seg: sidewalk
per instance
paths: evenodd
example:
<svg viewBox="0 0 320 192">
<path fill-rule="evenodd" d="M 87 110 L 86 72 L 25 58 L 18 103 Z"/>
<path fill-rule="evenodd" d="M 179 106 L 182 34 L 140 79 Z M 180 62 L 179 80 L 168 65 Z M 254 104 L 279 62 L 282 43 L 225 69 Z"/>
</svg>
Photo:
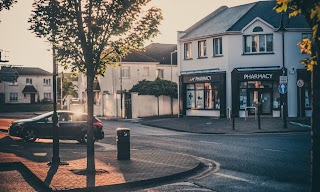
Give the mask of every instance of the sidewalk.
<svg viewBox="0 0 320 192">
<path fill-rule="evenodd" d="M 283 119 L 279 118 L 271 117 L 260 117 L 260 130 L 258 124 L 258 120 L 253 117 L 249 117 L 246 121 L 245 118 L 235 118 L 233 131 L 233 122 L 225 118 L 199 117 L 182 117 L 180 118 L 174 117 L 170 118 L 145 118 L 139 121 L 144 125 L 158 127 L 167 129 L 193 133 L 212 134 L 220 134 L 259 133 L 271 133 L 294 132 L 303 132 L 311 130 L 310 125 L 310 119 L 306 118 L 287 118 L 287 127 L 285 130 L 283 127 Z"/>
<path fill-rule="evenodd" d="M 25 143 L 23 146 L 22 141 L 16 138 L 11 138 L 5 133 L 0 133 L 0 191 L 39 191 L 62 190 L 70 190 L 74 189 L 78 191 L 86 190 L 91 191 L 123 191 L 141 185 L 164 181 L 189 174 L 201 168 L 201 164 L 199 160 L 189 156 L 157 150 L 147 151 L 149 150 L 131 150 L 131 160 L 116 160 L 116 150 L 96 147 L 95 158 L 96 170 L 96 174 L 86 174 L 85 170 L 86 166 L 86 145 L 78 145 L 76 150 L 63 150 L 62 143 L 60 153 L 61 161 L 67 161 L 70 165 L 60 166 L 48 166 L 47 163 L 51 161 L 52 153 L 52 143 L 34 143 L 32 148 L 27 146 L 32 144 Z M 1 181 L 7 181 L 7 184 Z M 22 147 L 26 145 L 26 148 Z"/>
</svg>

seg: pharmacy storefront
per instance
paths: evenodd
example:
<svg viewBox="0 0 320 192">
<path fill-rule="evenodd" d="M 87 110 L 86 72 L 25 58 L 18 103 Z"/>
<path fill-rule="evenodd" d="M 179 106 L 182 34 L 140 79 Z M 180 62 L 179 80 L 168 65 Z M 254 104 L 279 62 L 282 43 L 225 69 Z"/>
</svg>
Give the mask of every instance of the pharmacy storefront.
<svg viewBox="0 0 320 192">
<path fill-rule="evenodd" d="M 180 114 L 188 116 L 205 116 L 226 117 L 226 72 L 216 72 L 214 73 L 209 73 L 193 74 L 181 75 L 180 78 L 179 96 L 180 100 Z"/>
<path fill-rule="evenodd" d="M 257 104 L 259 100 L 261 104 L 261 114 L 268 115 L 276 117 L 280 116 L 281 107 L 281 103 L 282 99 L 280 99 L 281 96 L 278 90 L 279 84 L 279 78 L 282 74 L 282 69 L 274 70 L 246 70 L 234 69 L 231 76 L 232 82 L 232 108 L 235 115 L 239 114 L 239 117 L 243 117 L 247 114 L 248 115 L 253 115 L 257 109 Z"/>
</svg>

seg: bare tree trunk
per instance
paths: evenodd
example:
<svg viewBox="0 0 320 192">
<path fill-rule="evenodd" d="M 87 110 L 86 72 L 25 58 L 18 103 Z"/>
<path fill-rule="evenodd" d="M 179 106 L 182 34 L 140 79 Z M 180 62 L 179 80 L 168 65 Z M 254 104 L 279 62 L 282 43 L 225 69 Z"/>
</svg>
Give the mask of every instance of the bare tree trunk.
<svg viewBox="0 0 320 192">
<path fill-rule="evenodd" d="M 95 172 L 95 167 L 94 148 L 94 137 L 93 122 L 94 94 L 93 90 L 94 74 L 93 64 L 91 62 L 90 64 L 92 65 L 88 65 L 87 78 L 87 113 L 88 117 L 87 122 L 87 128 L 88 126 L 87 133 L 88 138 L 87 141 L 87 171 L 93 173 L 91 172 Z"/>
<path fill-rule="evenodd" d="M 320 61 L 318 58 L 318 64 L 314 66 L 314 68 L 312 72 L 312 81 L 311 79 L 312 85 L 312 119 L 311 123 L 312 127 L 312 134 L 311 132 L 312 140 L 312 159 L 311 157 L 312 165 L 312 187 L 311 191 L 314 192 L 319 192 L 320 190 L 320 137 L 320 83 Z"/>
</svg>

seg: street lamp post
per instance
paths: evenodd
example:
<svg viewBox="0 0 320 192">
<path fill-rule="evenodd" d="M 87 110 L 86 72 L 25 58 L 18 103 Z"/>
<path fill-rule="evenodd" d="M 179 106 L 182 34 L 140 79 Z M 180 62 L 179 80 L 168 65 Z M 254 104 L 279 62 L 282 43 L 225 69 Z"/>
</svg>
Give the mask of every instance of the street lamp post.
<svg viewBox="0 0 320 192">
<path fill-rule="evenodd" d="M 177 53 L 177 50 L 176 50 L 172 52 L 171 53 L 171 76 L 170 80 L 172 81 L 172 66 L 173 62 L 172 59 L 172 55 L 175 53 Z"/>
</svg>

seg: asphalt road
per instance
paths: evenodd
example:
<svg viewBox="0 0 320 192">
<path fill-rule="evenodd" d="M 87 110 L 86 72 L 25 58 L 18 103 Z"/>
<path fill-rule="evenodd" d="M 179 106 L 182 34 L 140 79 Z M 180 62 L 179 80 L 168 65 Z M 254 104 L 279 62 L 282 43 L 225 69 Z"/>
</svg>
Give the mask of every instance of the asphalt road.
<svg viewBox="0 0 320 192">
<path fill-rule="evenodd" d="M 104 121 L 106 137 L 101 143 L 116 145 L 115 136 L 117 127 L 131 128 L 131 149 L 157 149 L 173 151 L 194 156 L 203 160 L 208 166 L 207 170 L 193 177 L 158 186 L 148 186 L 144 189 L 134 189 L 137 191 L 217 191 L 225 192 L 234 191 L 267 191 L 300 192 L 309 191 L 310 169 L 310 133 L 278 134 L 218 135 L 207 135 L 183 133 L 145 126 L 134 122 L 120 122 Z"/>
</svg>

